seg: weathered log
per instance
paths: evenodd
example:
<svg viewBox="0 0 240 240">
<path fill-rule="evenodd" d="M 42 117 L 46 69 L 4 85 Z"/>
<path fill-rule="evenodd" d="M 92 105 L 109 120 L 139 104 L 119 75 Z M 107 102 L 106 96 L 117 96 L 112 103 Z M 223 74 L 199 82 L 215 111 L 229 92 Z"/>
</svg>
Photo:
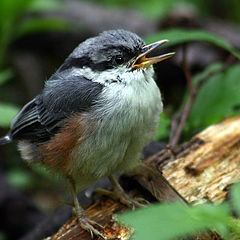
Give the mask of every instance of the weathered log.
<svg viewBox="0 0 240 240">
<path fill-rule="evenodd" d="M 227 193 L 226 188 L 232 183 L 237 181 L 240 177 L 240 116 L 227 119 L 218 124 L 209 127 L 205 130 L 195 136 L 191 141 L 195 141 L 198 139 L 201 143 L 196 149 L 189 152 L 186 156 L 177 158 L 176 160 L 168 163 L 162 168 L 162 173 L 170 183 L 188 202 L 199 201 L 204 201 L 221 202 L 224 200 Z"/>
<path fill-rule="evenodd" d="M 150 158 L 146 159 L 144 164 L 140 165 L 133 173 L 130 173 L 129 182 L 133 179 L 139 183 L 142 187 L 136 187 L 139 194 L 145 197 L 147 195 L 144 190 L 151 193 L 152 197 L 159 201 L 172 201 L 179 200 L 186 204 L 187 202 L 192 203 L 198 201 L 206 201 L 221 202 L 225 199 L 227 186 L 236 181 L 240 178 L 240 159 L 239 155 L 240 147 L 240 117 L 233 117 L 225 120 L 215 125 L 209 127 L 200 133 L 193 137 L 191 141 L 173 149 L 164 149 Z M 97 201 L 86 210 L 89 217 L 97 221 L 106 228 L 101 232 L 110 239 L 127 239 L 131 234 L 131 230 L 117 224 L 114 220 L 115 214 L 126 210 L 126 208 L 117 202 L 109 199 L 102 199 Z M 84 239 L 91 239 L 90 234 L 79 228 L 75 217 L 72 217 L 54 236 L 46 238 L 49 240 Z M 198 236 L 194 239 L 202 240 L 221 239 L 216 235 L 210 233 L 204 236 Z"/>
</svg>

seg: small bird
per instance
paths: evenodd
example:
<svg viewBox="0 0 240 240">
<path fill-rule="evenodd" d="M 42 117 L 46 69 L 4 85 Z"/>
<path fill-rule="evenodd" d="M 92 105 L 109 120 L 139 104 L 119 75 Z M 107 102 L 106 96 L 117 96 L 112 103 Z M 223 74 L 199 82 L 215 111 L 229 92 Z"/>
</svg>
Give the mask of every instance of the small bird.
<svg viewBox="0 0 240 240">
<path fill-rule="evenodd" d="M 161 94 L 154 80 L 154 71 L 152 65 L 173 56 L 173 52 L 154 57 L 147 57 L 148 54 L 158 47 L 167 42 L 167 40 L 163 40 L 147 45 L 140 37 L 133 33 L 125 30 L 110 30 L 102 33 L 81 43 L 69 56 L 55 73 L 45 83 L 43 91 L 23 107 L 11 123 L 10 130 L 6 136 L 0 139 L 0 144 L 5 144 L 14 140 L 18 140 L 18 145 L 22 158 L 30 164 L 41 164 L 47 169 L 66 178 L 70 184 L 76 213 L 80 226 L 92 234 L 105 238 L 95 226 L 99 226 L 95 222 L 87 218 L 77 199 L 77 191 L 82 189 L 101 178 L 108 176 L 113 185 L 113 196 L 117 197 L 121 202 L 127 204 L 137 202 L 128 197 L 112 174 L 116 172 L 124 172 L 134 167 L 139 162 L 141 149 L 152 140 L 157 129 L 162 108 Z"/>
</svg>

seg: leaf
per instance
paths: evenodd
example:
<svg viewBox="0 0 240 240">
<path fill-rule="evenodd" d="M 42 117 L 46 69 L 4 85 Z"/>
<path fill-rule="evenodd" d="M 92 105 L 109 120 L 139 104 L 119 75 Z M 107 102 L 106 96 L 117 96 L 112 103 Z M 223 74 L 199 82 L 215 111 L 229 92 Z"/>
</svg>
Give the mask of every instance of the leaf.
<svg viewBox="0 0 240 240">
<path fill-rule="evenodd" d="M 8 104 L 0 103 L 0 126 L 3 127 L 8 127 L 11 121 L 15 116 L 18 112 L 20 110 L 16 107 L 12 105 Z"/>
<path fill-rule="evenodd" d="M 60 1 L 56 0 L 50 0 L 52 1 L 46 0 L 34 0 L 30 6 L 29 9 L 31 11 L 38 11 L 36 12 L 43 11 L 52 11 L 57 10 L 63 7 L 64 5 L 64 3 Z"/>
<path fill-rule="evenodd" d="M 11 21 L 17 18 L 27 10 L 34 0 L 1 0 L 0 3 L 0 25 L 2 25 L 4 21 L 5 22 Z"/>
<path fill-rule="evenodd" d="M 231 218 L 230 227 L 229 225 L 231 233 L 230 237 L 231 235 L 231 240 L 239 240 L 240 238 L 240 222 L 239 218 Z"/>
<path fill-rule="evenodd" d="M 12 78 L 13 74 L 12 70 L 8 69 L 7 70 L 1 71 L 0 74 L 0 85 L 4 84 L 6 82 L 11 78 Z"/>
<path fill-rule="evenodd" d="M 171 121 L 167 115 L 163 112 L 160 117 L 159 125 L 158 129 L 156 133 L 155 139 L 158 140 L 160 140 L 165 139 L 169 137 L 169 130 L 171 122 Z"/>
<path fill-rule="evenodd" d="M 231 189 L 231 198 L 230 198 L 233 203 L 234 207 L 234 210 L 238 213 L 236 214 L 240 215 L 240 183 L 237 183 L 233 185 Z"/>
<path fill-rule="evenodd" d="M 165 1 L 153 0 L 144 1 L 146 0 L 130 0 L 132 1 L 126 0 L 117 0 L 119 1 L 111 0 L 101 0 L 101 4 L 102 3 L 109 6 L 115 7 L 122 7 L 126 8 L 127 5 L 129 9 L 130 8 L 133 8 L 138 10 L 149 18 L 157 18 L 161 17 L 166 14 L 172 7 L 174 3 L 176 5 L 176 0 L 169 0 Z M 95 0 L 95 2 L 99 3 L 99 0 Z"/>
<path fill-rule="evenodd" d="M 61 31 L 65 31 L 69 30 L 69 28 L 66 22 L 59 19 L 31 19 L 27 21 L 25 21 L 21 24 L 19 26 L 15 33 L 16 36 L 18 37 L 26 34 L 43 31 L 57 30 Z"/>
<path fill-rule="evenodd" d="M 226 50 L 239 59 L 240 59 L 240 52 L 237 50 L 230 44 L 225 40 L 218 36 L 208 32 L 200 30 L 196 30 L 176 29 L 171 29 L 154 34 L 150 35 L 144 39 L 147 43 L 151 43 L 163 39 L 168 39 L 170 43 L 168 43 L 163 46 L 167 47 L 179 44 L 181 44 L 194 41 L 202 41 L 210 43 Z"/>
<path fill-rule="evenodd" d="M 32 184 L 33 182 L 31 176 L 25 171 L 18 169 L 14 169 L 16 170 L 12 170 L 8 172 L 7 171 L 6 177 L 7 181 L 14 186 L 18 188 L 20 188 L 24 189 L 29 188 Z"/>
<path fill-rule="evenodd" d="M 240 83 L 239 79 L 240 73 L 240 64 L 237 64 L 228 68 L 225 72 L 217 74 L 209 78 L 207 82 L 203 85 L 197 95 L 190 112 L 189 117 L 187 121 L 187 128 L 192 129 L 201 128 L 215 123 L 221 120 L 226 117 L 235 115 L 239 113 L 240 105 Z"/>
<path fill-rule="evenodd" d="M 215 73 L 220 73 L 223 67 L 223 64 L 219 62 L 214 62 L 214 63 L 208 66 L 201 72 L 197 74 L 193 77 L 193 83 L 195 86 L 198 82 L 207 77 L 211 77 L 212 76 L 217 74 Z"/>
<path fill-rule="evenodd" d="M 142 1 L 136 0 L 135 3 L 135 8 L 139 9 L 142 13 L 143 14 L 149 18 L 147 19 L 158 19 L 162 17 L 167 14 L 174 4 L 176 5 L 177 4 L 174 0 L 170 0 L 164 1 L 154 0 Z"/>
<path fill-rule="evenodd" d="M 129 212 L 119 216 L 119 220 L 129 226 L 134 228 L 134 233 L 131 239 L 140 240 L 165 240 L 172 239 L 176 237 L 187 236 L 192 235 L 204 230 L 211 229 L 215 229 L 219 232 L 226 236 L 228 232 L 229 216 L 229 208 L 227 204 L 223 204 L 216 206 L 208 204 L 200 205 L 192 207 L 187 207 L 179 203 L 174 203 L 170 204 L 159 204 L 154 206 L 150 206 L 144 209 L 141 209 L 134 212 Z"/>
</svg>

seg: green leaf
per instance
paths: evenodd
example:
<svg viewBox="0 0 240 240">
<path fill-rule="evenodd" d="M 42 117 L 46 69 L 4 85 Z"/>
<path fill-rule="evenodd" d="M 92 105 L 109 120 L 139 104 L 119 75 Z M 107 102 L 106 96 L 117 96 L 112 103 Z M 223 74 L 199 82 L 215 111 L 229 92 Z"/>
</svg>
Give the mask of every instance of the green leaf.
<svg viewBox="0 0 240 240">
<path fill-rule="evenodd" d="M 32 3 L 35 0 L 1 0 L 0 3 L 0 13 L 1 13 L 0 17 L 0 21 L 1 25 L 4 21 L 7 21 L 15 19 L 20 16 L 23 12 L 25 12 Z"/>
<path fill-rule="evenodd" d="M 13 73 L 12 70 L 8 69 L 7 70 L 1 71 L 0 74 L 0 85 L 4 84 L 6 82 L 13 77 Z"/>
<path fill-rule="evenodd" d="M 134 229 L 134 233 L 131 239 L 140 240 L 165 240 L 172 239 L 176 237 L 187 236 L 195 234 L 208 229 L 214 229 L 219 232 L 224 236 L 227 236 L 228 232 L 229 216 L 229 210 L 228 205 L 224 204 L 217 206 L 206 204 L 193 207 L 188 207 L 184 206 L 180 203 L 174 203 L 170 204 L 160 204 L 135 211 L 136 212 L 129 212 L 119 216 L 119 220 Z"/>
<path fill-rule="evenodd" d="M 232 201 L 234 206 L 234 210 L 237 211 L 237 214 L 240 215 L 240 183 L 237 183 L 233 185 L 231 189 L 231 201 Z"/>
<path fill-rule="evenodd" d="M 200 81 L 205 78 L 212 77 L 210 76 L 217 75 L 215 74 L 221 72 L 222 68 L 223 68 L 223 64 L 219 62 L 214 62 L 214 63 L 208 66 L 201 72 L 197 74 L 193 77 L 193 83 L 196 87 L 196 84 Z"/>
<path fill-rule="evenodd" d="M 209 78 L 207 82 L 203 85 L 197 95 L 190 112 L 187 122 L 187 128 L 190 129 L 202 128 L 215 123 L 221 120 L 226 117 L 235 115 L 239 113 L 240 105 L 240 83 L 239 79 L 240 73 L 240 64 L 237 64 L 228 68 L 225 72 L 217 74 Z"/>
<path fill-rule="evenodd" d="M 61 1 L 57 0 L 50 0 L 52 1 L 44 0 L 0 0 L 0 50 L 0 69 L 5 65 L 5 59 L 8 47 L 11 42 L 21 35 L 25 33 L 47 30 L 65 30 L 65 25 L 64 27 L 63 21 L 51 20 L 53 21 L 46 20 L 42 20 L 42 24 L 39 19 L 38 22 L 31 21 L 31 19 L 39 18 L 32 13 L 38 13 L 42 11 L 50 11 L 58 9 L 63 7 L 64 5 Z M 28 18 L 24 17 L 27 13 L 30 13 Z"/>
<path fill-rule="evenodd" d="M 231 221 L 229 225 L 231 233 L 231 240 L 239 240 L 240 238 L 240 222 L 239 218 L 233 218 L 232 216 Z M 227 239 L 226 237 L 225 239 Z"/>
<path fill-rule="evenodd" d="M 163 112 L 160 117 L 159 126 L 155 136 L 156 140 L 160 140 L 165 139 L 169 137 L 169 132 L 171 121 L 169 117 Z"/>
<path fill-rule="evenodd" d="M 69 29 L 69 27 L 67 23 L 66 22 L 59 19 L 31 19 L 27 21 L 25 21 L 20 25 L 19 26 L 15 33 L 16 36 L 18 37 L 26 34 L 43 31 L 57 30 L 60 31 L 68 31 Z"/>
<path fill-rule="evenodd" d="M 32 179 L 30 175 L 25 171 L 20 170 L 18 169 L 14 169 L 16 170 L 12 170 L 8 172 L 7 171 L 6 177 L 7 181 L 14 186 L 18 188 L 26 189 L 27 188 L 31 187 L 32 183 Z"/>
<path fill-rule="evenodd" d="M 8 127 L 10 123 L 14 116 L 18 113 L 19 109 L 15 106 L 8 104 L 0 103 L 0 126 L 3 127 Z"/>
<path fill-rule="evenodd" d="M 52 11 L 57 10 L 63 7 L 64 5 L 65 4 L 61 1 L 55 0 L 48 1 L 50 0 L 34 0 L 30 6 L 29 9 L 31 11 L 38 11 L 36 12 L 45 11 Z"/>
<path fill-rule="evenodd" d="M 149 18 L 152 19 L 160 18 L 167 14 L 173 6 L 174 4 L 176 5 L 177 3 L 173 0 L 161 1 L 157 0 L 153 0 L 143 1 L 135 0 L 135 5 L 134 7 L 140 10 L 142 13 L 143 14 Z M 131 0 L 130 2 L 132 2 Z"/>
<path fill-rule="evenodd" d="M 147 43 L 151 43 L 163 39 L 168 39 L 170 43 L 168 43 L 163 46 L 167 47 L 179 44 L 181 44 L 194 41 L 203 41 L 217 46 L 226 50 L 239 59 L 240 59 L 240 52 L 237 50 L 230 44 L 225 40 L 218 36 L 208 32 L 200 30 L 196 30 L 176 29 L 171 29 L 154 34 L 150 35 L 144 39 Z"/>
</svg>

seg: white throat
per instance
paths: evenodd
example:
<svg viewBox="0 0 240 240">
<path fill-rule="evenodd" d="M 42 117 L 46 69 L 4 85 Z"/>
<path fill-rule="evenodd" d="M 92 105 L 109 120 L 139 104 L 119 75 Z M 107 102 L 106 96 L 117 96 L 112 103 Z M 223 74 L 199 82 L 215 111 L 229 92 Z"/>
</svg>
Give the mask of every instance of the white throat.
<svg viewBox="0 0 240 240">
<path fill-rule="evenodd" d="M 137 83 L 135 82 L 144 81 L 149 81 L 151 77 L 152 78 L 153 78 L 154 72 L 153 67 L 151 66 L 147 68 L 138 69 L 133 71 L 129 71 L 129 68 L 125 66 L 120 66 L 117 68 L 108 69 L 104 71 L 94 71 L 90 68 L 88 67 L 84 67 L 80 69 L 78 68 L 73 68 L 71 74 L 74 76 L 85 76 L 90 80 L 96 82 L 98 82 L 106 86 L 110 84 L 122 83 L 124 85 L 131 85 Z"/>
</svg>

